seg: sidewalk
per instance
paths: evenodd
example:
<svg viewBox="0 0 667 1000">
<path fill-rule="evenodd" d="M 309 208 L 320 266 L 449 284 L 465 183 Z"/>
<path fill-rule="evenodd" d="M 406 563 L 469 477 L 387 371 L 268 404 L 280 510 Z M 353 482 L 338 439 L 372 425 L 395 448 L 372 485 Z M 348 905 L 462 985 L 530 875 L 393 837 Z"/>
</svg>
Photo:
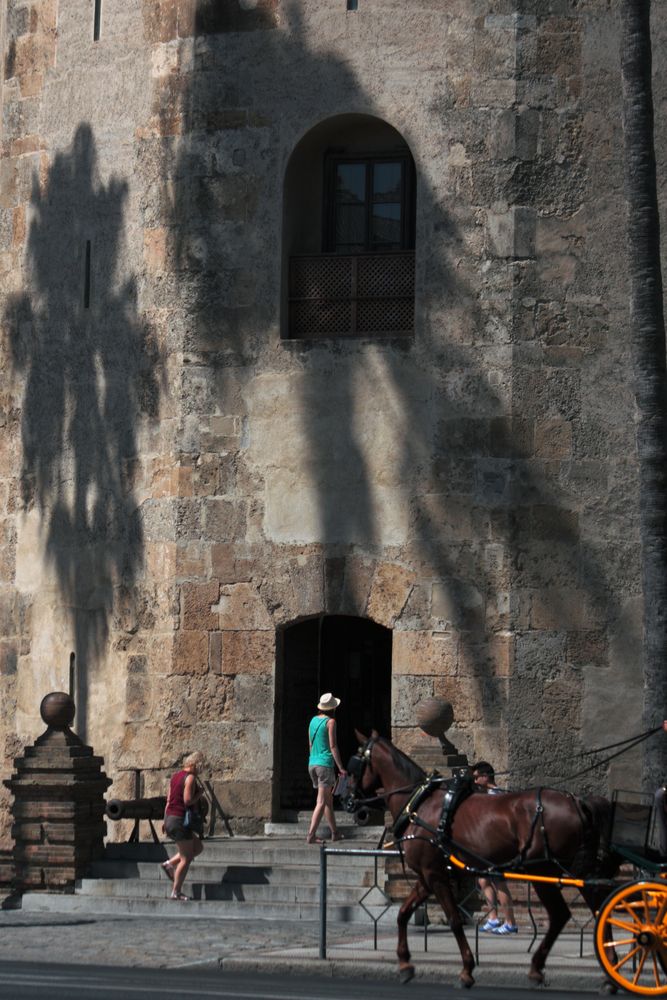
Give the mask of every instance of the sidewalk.
<svg viewBox="0 0 667 1000">
<path fill-rule="evenodd" d="M 312 922 L 245 921 L 202 918 L 187 920 L 187 904 L 181 904 L 183 915 L 167 919 L 24 913 L 20 910 L 0 912 L 0 961 L 91 963 L 136 967 L 171 967 L 220 966 L 222 971 L 305 973 L 372 978 L 397 978 L 396 934 L 393 922 L 379 925 L 378 950 L 373 952 L 372 923 L 367 929 L 358 925 L 330 924 L 327 937 L 327 960 L 318 959 L 319 926 Z M 527 972 L 531 956 L 526 952 L 532 936 L 527 931 L 509 939 L 480 934 L 480 964 L 474 975 L 481 985 L 528 987 Z M 579 958 L 579 934 L 562 934 L 548 964 L 548 983 L 555 988 L 597 991 L 603 977 L 593 952 L 591 931 L 584 938 L 584 958 Z M 409 940 L 418 978 L 456 985 L 461 960 L 452 934 L 441 925 L 429 928 L 428 951 L 424 953 L 423 929 L 411 926 Z M 467 928 L 469 942 L 474 949 L 474 928 Z"/>
<path fill-rule="evenodd" d="M 376 979 L 397 977 L 396 933 L 393 929 L 379 934 L 377 951 L 373 950 L 372 930 L 364 939 L 342 941 L 336 939 L 336 930 L 328 934 L 327 959 L 319 960 L 317 946 L 259 950 L 235 957 L 223 958 L 220 963 L 223 970 L 302 972 Z M 529 988 L 527 974 L 531 958 L 527 950 L 533 934 L 520 933 L 516 936 L 499 938 L 492 935 L 480 935 L 479 962 L 474 974 L 477 982 L 488 986 Z M 584 937 L 582 958 L 579 953 L 580 945 L 579 933 L 562 934 L 552 951 L 547 967 L 548 986 L 559 989 L 598 992 L 603 976 L 594 953 L 591 931 Z M 424 951 L 423 930 L 411 928 L 409 943 L 417 978 L 456 986 L 461 965 L 460 954 L 454 938 L 449 929 L 438 927 L 429 930 L 428 951 Z M 468 928 L 468 941 L 474 952 L 474 928 Z"/>
</svg>

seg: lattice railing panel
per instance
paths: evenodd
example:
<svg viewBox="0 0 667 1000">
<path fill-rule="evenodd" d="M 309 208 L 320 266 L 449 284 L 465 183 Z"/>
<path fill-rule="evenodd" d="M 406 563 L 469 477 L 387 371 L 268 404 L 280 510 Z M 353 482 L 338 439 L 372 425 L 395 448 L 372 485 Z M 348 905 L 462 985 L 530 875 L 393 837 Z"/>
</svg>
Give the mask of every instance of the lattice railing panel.
<svg viewBox="0 0 667 1000">
<path fill-rule="evenodd" d="M 393 298 L 414 296 L 414 255 L 409 255 L 376 255 L 368 257 L 359 257 L 358 264 L 357 295 L 361 297 L 388 297 Z"/>
<path fill-rule="evenodd" d="M 412 330 L 414 321 L 414 303 L 413 299 L 405 300 L 377 299 L 379 300 L 359 300 L 357 304 L 357 330 L 358 334 L 371 333 L 400 333 Z"/>
<path fill-rule="evenodd" d="M 290 270 L 290 298 L 309 299 L 349 298 L 352 279 L 353 264 L 351 257 L 326 256 L 328 257 L 306 257 L 292 258 Z"/>
<path fill-rule="evenodd" d="M 294 301 L 290 303 L 290 337 L 306 337 L 320 335 L 349 335 L 352 328 L 352 305 L 349 300 L 337 301 Z"/>
<path fill-rule="evenodd" d="M 289 338 L 304 338 L 325 336 L 412 335 L 414 327 L 414 253 L 400 254 L 370 254 L 350 256 L 327 255 L 291 258 L 289 276 Z"/>
</svg>

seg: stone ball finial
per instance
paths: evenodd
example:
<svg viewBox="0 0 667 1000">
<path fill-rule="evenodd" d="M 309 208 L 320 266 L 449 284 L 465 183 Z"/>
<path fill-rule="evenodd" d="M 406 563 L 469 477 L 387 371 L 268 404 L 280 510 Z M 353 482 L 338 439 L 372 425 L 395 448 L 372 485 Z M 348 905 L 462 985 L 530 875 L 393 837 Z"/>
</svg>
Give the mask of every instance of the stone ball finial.
<svg viewBox="0 0 667 1000">
<path fill-rule="evenodd" d="M 46 695 L 42 700 L 40 707 L 41 717 L 45 724 L 53 729 L 65 729 L 72 725 L 75 715 L 75 704 L 73 699 L 69 694 L 62 692 L 53 692 Z"/>
<path fill-rule="evenodd" d="M 417 724 L 429 736 L 443 738 L 445 733 L 451 726 L 454 720 L 453 706 L 442 698 L 433 697 L 422 700 L 416 707 Z"/>
</svg>

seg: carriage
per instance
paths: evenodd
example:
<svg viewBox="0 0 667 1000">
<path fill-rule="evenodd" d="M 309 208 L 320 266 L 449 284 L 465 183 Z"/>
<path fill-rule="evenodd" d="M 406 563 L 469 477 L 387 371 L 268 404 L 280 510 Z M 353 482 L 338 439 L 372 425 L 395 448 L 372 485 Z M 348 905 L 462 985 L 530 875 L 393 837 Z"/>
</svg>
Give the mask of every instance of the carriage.
<svg viewBox="0 0 667 1000">
<path fill-rule="evenodd" d="M 660 825 L 664 823 L 664 816 L 657 813 L 653 799 L 643 793 L 627 791 L 615 791 L 612 800 L 612 816 L 611 841 L 613 848 L 634 871 L 635 878 L 613 888 L 597 914 L 594 933 L 595 950 L 600 965 L 611 981 L 632 993 L 645 996 L 667 996 L 667 860 L 660 849 Z"/>
<path fill-rule="evenodd" d="M 378 789 L 394 819 L 394 842 L 418 879 L 398 916 L 398 954 L 400 979 L 406 983 L 414 974 L 407 943 L 407 923 L 417 906 L 433 893 L 444 909 L 464 960 L 460 976 L 462 986 L 472 987 L 474 962 L 451 888 L 451 879 L 464 875 L 530 882 L 548 912 L 549 927 L 530 964 L 529 977 L 536 984 L 544 983 L 544 967 L 549 950 L 571 914 L 560 890 L 566 886 L 577 887 L 595 915 L 594 944 L 608 993 L 622 989 L 641 996 L 667 996 L 667 830 L 662 800 L 657 810 L 652 796 L 635 792 L 616 791 L 610 801 L 597 797 L 582 798 L 550 789 L 536 789 L 499 796 L 462 795 L 457 803 L 457 782 L 421 773 L 421 784 L 413 761 L 375 732 L 370 738 L 356 733 L 363 745 L 350 763 L 352 793 L 348 806 L 351 811 L 374 800 L 369 796 Z M 521 847 L 512 860 L 507 857 L 507 830 Z"/>
</svg>

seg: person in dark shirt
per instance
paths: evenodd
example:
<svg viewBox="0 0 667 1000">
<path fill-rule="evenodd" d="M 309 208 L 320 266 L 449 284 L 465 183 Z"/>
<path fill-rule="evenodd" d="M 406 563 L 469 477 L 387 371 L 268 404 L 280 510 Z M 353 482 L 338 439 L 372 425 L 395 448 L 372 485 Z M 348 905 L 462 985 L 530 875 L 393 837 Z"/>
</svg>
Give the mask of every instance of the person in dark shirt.
<svg viewBox="0 0 667 1000">
<path fill-rule="evenodd" d="M 164 829 L 167 834 L 177 844 L 178 852 L 160 866 L 173 882 L 171 900 L 188 901 L 189 897 L 182 892 L 183 884 L 192 860 L 201 854 L 204 848 L 199 835 L 193 830 L 184 825 L 186 810 L 196 808 L 204 793 L 203 789 L 196 779 L 204 761 L 202 752 L 195 752 L 185 758 L 182 769 L 174 774 L 171 779 L 165 813 Z"/>
<path fill-rule="evenodd" d="M 489 932 L 502 936 L 518 933 L 518 928 L 516 924 L 512 898 L 505 881 L 500 878 L 491 879 L 480 878 L 477 883 L 485 898 L 488 908 L 486 919 L 480 929 L 484 932 Z M 502 794 L 503 790 L 496 785 L 494 769 L 491 764 L 485 761 L 479 761 L 472 769 L 473 779 L 479 790 L 487 794 Z M 499 911 L 503 914 L 504 920 L 499 919 Z"/>
</svg>

